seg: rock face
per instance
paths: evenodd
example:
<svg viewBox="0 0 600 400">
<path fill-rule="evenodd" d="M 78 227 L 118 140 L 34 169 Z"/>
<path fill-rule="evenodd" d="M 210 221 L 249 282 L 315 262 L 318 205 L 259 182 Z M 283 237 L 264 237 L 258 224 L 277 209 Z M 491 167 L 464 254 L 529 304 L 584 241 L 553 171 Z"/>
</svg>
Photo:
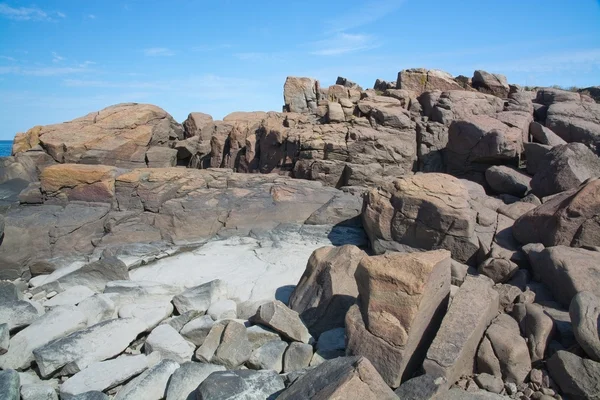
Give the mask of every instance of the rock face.
<svg viewBox="0 0 600 400">
<path fill-rule="evenodd" d="M 568 190 L 577 188 L 588 179 L 600 176 L 600 160 L 591 150 L 581 143 L 570 143 L 568 144 L 556 146 L 546 154 L 544 158 L 537 166 L 537 170 L 531 182 L 531 187 L 534 194 L 539 197 L 544 197 Z"/>
<path fill-rule="evenodd" d="M 13 153 L 25 152 L 39 145 L 58 163 L 104 164 L 125 168 L 142 167 L 146 165 L 146 153 L 151 146 L 167 146 L 176 139 L 183 139 L 183 129 L 167 112 L 153 105 L 130 103 L 112 106 L 66 123 L 32 128 L 26 133 L 17 135 Z"/>
<path fill-rule="evenodd" d="M 510 90 L 506 77 L 504 75 L 496 74 L 492 74 L 485 71 L 479 70 L 475 70 L 472 80 L 472 84 L 474 88 L 482 92 L 492 94 L 501 98 L 507 98 Z"/>
<path fill-rule="evenodd" d="M 575 296 L 571 302 L 569 310 L 574 334 L 577 341 L 591 359 L 600 363 L 600 299 L 593 294 L 588 292 L 580 292 Z"/>
<path fill-rule="evenodd" d="M 523 197 L 530 188 L 531 177 L 515 169 L 504 166 L 492 166 L 485 171 L 486 181 L 495 192 L 502 194 L 510 194 L 519 197 Z"/>
<path fill-rule="evenodd" d="M 392 392 L 367 358 L 361 357 L 343 357 L 327 361 L 302 376 L 289 388 L 280 395 L 277 399 L 284 400 L 321 399 L 336 398 L 345 399 L 356 398 L 373 400 L 378 399 L 387 400 L 397 399 L 396 395 Z"/>
<path fill-rule="evenodd" d="M 347 355 L 362 355 L 370 360 L 389 386 L 398 387 L 402 380 L 412 375 L 423 359 L 426 348 L 440 322 L 448 300 L 450 284 L 450 255 L 448 251 L 440 250 L 422 253 L 392 253 L 380 256 L 366 257 L 360 262 L 355 275 L 358 286 L 360 302 L 358 306 L 352 306 L 346 317 L 346 327 L 348 339 Z"/>
<path fill-rule="evenodd" d="M 418 95 L 424 92 L 436 90 L 446 91 L 449 90 L 462 90 L 462 88 L 458 82 L 456 82 L 450 74 L 440 70 L 428 70 L 420 68 L 401 70 L 398 74 L 397 84 L 396 89 L 403 89 L 412 91 Z"/>
<path fill-rule="evenodd" d="M 438 331 L 436 336 L 428 350 L 423 366 L 427 374 L 443 378 L 448 382 L 456 382 L 460 376 L 472 374 L 475 366 L 475 357 L 479 343 L 490 322 L 497 315 L 499 304 L 499 298 L 497 292 L 492 289 L 492 281 L 485 277 L 468 277 L 455 295 Z"/>
<path fill-rule="evenodd" d="M 600 105 L 592 102 L 570 101 L 557 102 L 556 100 L 549 106 L 545 125 L 567 142 L 577 142 L 582 143 L 596 150 L 600 140 Z"/>
<path fill-rule="evenodd" d="M 325 247 L 315 250 L 308 261 L 306 269 L 290 298 L 289 305 L 291 309 L 299 313 L 301 318 L 313 336 L 317 337 L 323 332 L 335 328 L 344 326 L 344 317 L 349 308 L 355 302 L 358 291 L 354 274 L 359 262 L 366 254 L 363 250 L 351 245 L 337 247 Z"/>
<path fill-rule="evenodd" d="M 526 251 L 533 269 L 534 276 L 547 286 L 558 301 L 568 308 L 574 296 L 579 292 L 588 291 L 600 297 L 600 252 L 577 248 L 560 246 L 544 248 L 531 248 Z"/>
<path fill-rule="evenodd" d="M 600 363 L 591 360 L 583 359 L 574 354 L 564 351 L 557 351 L 548 361 L 547 366 L 551 377 L 558 385 L 565 395 L 577 400 L 592 399 L 600 399 L 600 389 L 598 385 L 600 381 Z"/>
<path fill-rule="evenodd" d="M 600 180 L 592 179 L 576 189 L 559 194 L 536 208 L 526 213 L 514 222 L 513 234 L 516 239 L 523 244 L 532 243 L 541 243 L 547 246 L 565 245 L 570 246 L 600 246 L 600 229 L 598 225 L 598 214 L 600 214 Z"/>
<path fill-rule="evenodd" d="M 299 113 L 311 113 L 316 112 L 319 92 L 319 86 L 317 81 L 310 78 L 288 77 L 284 85 L 284 110 L 288 112 Z"/>
<path fill-rule="evenodd" d="M 459 180 L 449 175 L 432 173 L 399 178 L 391 185 L 371 190 L 365 198 L 365 209 L 363 213 L 363 224 L 375 251 L 381 253 L 386 248 L 394 248 L 394 243 L 427 250 L 440 249 L 450 250 L 454 259 L 464 262 L 472 258 L 479 246 L 475 230 L 476 226 L 476 213 L 470 208 L 468 191 Z"/>
</svg>

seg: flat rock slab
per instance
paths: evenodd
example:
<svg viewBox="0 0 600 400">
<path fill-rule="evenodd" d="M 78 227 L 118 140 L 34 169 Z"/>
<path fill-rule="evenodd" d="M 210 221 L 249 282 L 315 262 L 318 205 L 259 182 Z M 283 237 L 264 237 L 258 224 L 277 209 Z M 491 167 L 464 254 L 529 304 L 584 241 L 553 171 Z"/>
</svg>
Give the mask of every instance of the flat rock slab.
<svg viewBox="0 0 600 400">
<path fill-rule="evenodd" d="M 155 302 L 151 303 L 128 304 L 120 308 L 118 314 L 120 318 L 136 318 L 142 321 L 146 324 L 146 330 L 149 331 L 158 325 L 162 321 L 169 317 L 173 313 L 174 307 L 170 302 Z"/>
<path fill-rule="evenodd" d="M 141 373 L 148 368 L 148 361 L 146 355 L 138 355 L 136 356 L 125 356 L 112 360 L 95 363 L 65 381 L 60 387 L 60 391 L 61 399 L 68 399 L 72 396 L 91 391 L 104 391 L 116 386 Z"/>
<path fill-rule="evenodd" d="M 261 305 L 256 313 L 251 319 L 253 323 L 265 325 L 276 331 L 289 340 L 307 343 L 312 339 L 308 330 L 300 318 L 297 312 L 289 309 L 283 302 L 277 300 Z"/>
<path fill-rule="evenodd" d="M 207 311 L 210 305 L 220 300 L 226 299 L 227 295 L 227 287 L 224 281 L 217 279 L 195 287 L 186 290 L 173 298 L 173 303 L 180 314 L 190 311 L 197 311 L 203 313 Z"/>
<path fill-rule="evenodd" d="M 182 364 L 173 374 L 169 382 L 166 393 L 166 400 L 196 400 L 196 390 L 199 385 L 214 372 L 221 371 L 225 371 L 225 367 L 218 365 L 193 362 L 187 362 Z"/>
<path fill-rule="evenodd" d="M 185 340 L 174 328 L 169 325 L 159 325 L 158 327 L 154 328 L 146 340 L 144 347 L 145 354 L 150 354 L 153 352 L 159 352 L 163 358 L 170 359 L 179 363 L 180 364 L 190 360 L 194 352 L 195 346 L 191 343 Z"/>
<path fill-rule="evenodd" d="M 105 321 L 38 348 L 34 352 L 35 358 L 41 374 L 45 377 L 64 367 L 66 372 L 73 374 L 82 370 L 94 362 L 105 360 L 121 353 L 141 333 L 147 328 L 143 321 L 133 318 L 128 319 L 117 319 Z"/>
<path fill-rule="evenodd" d="M 26 327 L 36 320 L 43 312 L 43 310 L 39 310 L 29 302 L 25 301 L 13 301 L 0 304 L 0 320 L 8 324 L 10 330 Z"/>
<path fill-rule="evenodd" d="M 21 396 L 21 400 L 58 400 L 58 396 L 55 389 L 51 386 L 44 383 L 38 384 L 30 384 L 22 385 L 20 390 Z"/>
<path fill-rule="evenodd" d="M 479 344 L 484 333 L 491 321 L 497 314 L 499 307 L 499 297 L 497 292 L 491 288 L 493 283 L 488 277 L 468 277 L 456 294 L 428 351 L 423 366 L 426 372 L 434 377 L 443 377 L 448 382 L 456 382 L 460 376 L 472 374 L 474 370 L 475 355 Z"/>
<path fill-rule="evenodd" d="M 114 398 L 114 400 L 136 400 L 140 399 L 149 400 L 160 400 L 164 398 L 168 382 L 174 372 L 179 368 L 179 364 L 171 360 L 163 360 L 156 365 L 148 369 L 140 375 L 122 387 Z"/>
<path fill-rule="evenodd" d="M 255 400 L 263 400 L 275 395 L 285 389 L 283 379 L 273 371 L 236 370 L 238 371 L 228 371 L 214 372 L 200 384 L 197 390 L 197 400 L 230 400 L 234 399 Z"/>
<path fill-rule="evenodd" d="M 0 368 L 24 369 L 28 367 L 34 359 L 33 351 L 43 346 L 56 339 L 59 339 L 71 333 L 86 328 L 87 317 L 74 307 L 57 307 L 43 315 L 26 328 L 14 335 L 11 340 L 8 352 L 0 357 Z"/>
<path fill-rule="evenodd" d="M 9 369 L 4 371 L 0 371 L 0 392 L 5 400 L 20 400 L 20 380 L 19 375 L 16 371 Z"/>
<path fill-rule="evenodd" d="M 326 361 L 297 379 L 295 383 L 282 393 L 277 399 L 282 400 L 329 399 L 329 398 L 350 399 L 389 400 L 399 399 L 387 385 L 369 361 L 363 357 L 342 357 L 332 360 Z"/>
<path fill-rule="evenodd" d="M 71 287 L 48 300 L 43 303 L 44 307 L 52 307 L 61 305 L 68 306 L 73 306 L 78 304 L 87 298 L 92 297 L 95 293 L 86 286 L 79 285 Z"/>
<path fill-rule="evenodd" d="M 86 315 L 88 322 L 88 326 L 92 326 L 104 321 L 111 319 L 116 318 L 116 308 L 114 303 L 109 296 L 102 294 L 95 294 L 94 296 L 86 298 L 77 305 L 77 309 L 85 315 Z"/>
</svg>

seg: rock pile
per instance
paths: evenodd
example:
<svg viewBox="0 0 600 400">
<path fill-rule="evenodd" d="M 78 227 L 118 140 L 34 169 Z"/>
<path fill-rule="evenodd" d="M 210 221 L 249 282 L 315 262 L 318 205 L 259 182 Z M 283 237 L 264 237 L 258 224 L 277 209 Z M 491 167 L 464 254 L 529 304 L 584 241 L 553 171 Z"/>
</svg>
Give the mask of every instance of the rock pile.
<svg viewBox="0 0 600 400">
<path fill-rule="evenodd" d="M 297 399 L 354 398 L 377 399 L 600 399 L 600 107 L 588 94 L 545 88 L 527 92 L 500 75 L 477 70 L 470 79 L 436 70 L 410 69 L 400 71 L 395 82 L 379 80 L 368 90 L 345 78 L 326 88 L 313 78 L 289 77 L 284 84 L 284 112 L 234 112 L 220 121 L 195 111 L 180 125 L 165 111 L 153 105 L 120 104 L 62 124 L 35 127 L 15 137 L 12 156 L 0 160 L 0 375 L 0 392 L 6 399 Z"/>
</svg>

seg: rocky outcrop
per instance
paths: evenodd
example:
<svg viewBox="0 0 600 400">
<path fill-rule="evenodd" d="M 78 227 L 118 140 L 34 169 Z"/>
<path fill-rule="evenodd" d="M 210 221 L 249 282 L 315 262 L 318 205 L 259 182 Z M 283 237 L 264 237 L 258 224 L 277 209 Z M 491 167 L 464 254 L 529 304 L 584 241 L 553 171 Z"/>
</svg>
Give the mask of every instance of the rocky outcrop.
<svg viewBox="0 0 600 400">
<path fill-rule="evenodd" d="M 310 78 L 288 77 L 284 85 L 284 111 L 296 113 L 307 113 L 316 112 L 320 93 L 318 81 Z"/>
<path fill-rule="evenodd" d="M 367 357 L 379 372 L 387 384 L 395 388 L 414 373 L 422 361 L 428 344 L 440 322 L 447 303 L 450 284 L 450 255 L 448 251 L 439 250 L 430 252 L 405 254 L 399 253 L 392 253 L 380 256 L 366 257 L 360 262 L 355 274 L 359 292 L 359 305 L 352 307 L 346 316 L 346 327 L 348 338 L 347 354 Z"/>
<path fill-rule="evenodd" d="M 354 275 L 359 262 L 366 254 L 363 250 L 351 245 L 337 247 L 326 247 L 315 250 L 308 261 L 305 272 L 290 297 L 289 305 L 291 309 L 299 313 L 301 318 L 308 328 L 312 335 L 318 337 L 321 333 L 331 329 L 344 326 L 344 318 L 350 306 L 354 304 L 358 295 L 358 289 Z"/>
<path fill-rule="evenodd" d="M 183 139 L 183 129 L 167 112 L 153 105 L 128 103 L 112 106 L 66 123 L 33 128 L 25 133 L 17 135 L 13 149 L 13 154 L 32 151 L 36 151 L 39 146 L 57 162 L 63 163 L 99 164 L 127 168 L 146 167 L 146 152 L 153 146 L 168 146 L 178 139 Z"/>
<path fill-rule="evenodd" d="M 510 90 L 506 77 L 500 74 L 494 74 L 479 70 L 475 70 L 472 80 L 472 87 L 484 93 L 489 93 L 501 98 L 507 98 Z"/>
<path fill-rule="evenodd" d="M 600 105 L 595 103 L 587 102 L 573 102 L 575 101 L 559 102 L 554 101 L 549 107 L 545 125 L 567 142 L 577 142 L 582 143 L 592 148 L 597 152 L 600 141 Z"/>
<path fill-rule="evenodd" d="M 598 215 L 600 211 L 600 180 L 593 179 L 576 189 L 559 194 L 536 208 L 526 213 L 515 221 L 512 232 L 515 238 L 521 243 L 541 243 L 547 246 L 563 245 L 580 247 L 585 246 L 600 246 L 600 235 L 598 225 Z"/>
<path fill-rule="evenodd" d="M 402 70 L 398 74 L 397 84 L 396 89 L 402 89 L 409 90 L 414 92 L 418 95 L 424 92 L 439 90 L 445 91 L 450 90 L 461 90 L 462 88 L 453 78 L 450 74 L 440 70 L 429 70 L 420 68 Z"/>
</svg>

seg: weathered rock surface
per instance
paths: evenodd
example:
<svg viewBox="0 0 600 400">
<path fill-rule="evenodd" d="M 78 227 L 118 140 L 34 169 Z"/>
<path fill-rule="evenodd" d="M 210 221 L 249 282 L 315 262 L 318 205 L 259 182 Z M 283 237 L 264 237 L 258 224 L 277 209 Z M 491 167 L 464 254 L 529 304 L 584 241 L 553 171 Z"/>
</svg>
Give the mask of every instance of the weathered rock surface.
<svg viewBox="0 0 600 400">
<path fill-rule="evenodd" d="M 355 301 L 358 294 L 358 290 L 354 276 L 358 263 L 366 254 L 363 250 L 351 245 L 337 247 L 324 247 L 314 251 L 308 261 L 306 269 L 290 298 L 289 307 L 300 314 L 301 318 L 313 336 L 318 336 L 323 332 L 338 327 L 344 327 L 344 317 L 347 311 Z"/>
<path fill-rule="evenodd" d="M 57 307 L 49 311 L 33 322 L 27 327 L 13 336 L 10 341 L 10 346 L 7 353 L 0 356 L 0 368 L 5 369 L 23 369 L 29 367 L 34 360 L 34 356 L 33 351 L 55 340 L 86 327 L 87 320 L 85 315 L 78 311 L 73 307 Z"/>
<path fill-rule="evenodd" d="M 199 385 L 197 391 L 197 400 L 221 400 L 234 399 L 261 400 L 269 398 L 275 398 L 285 387 L 283 379 L 273 371 L 235 370 L 237 371 L 224 371 L 214 372 Z"/>
<path fill-rule="evenodd" d="M 488 72 L 480 70 L 475 70 L 472 80 L 472 84 L 474 88 L 482 92 L 492 94 L 501 98 L 507 98 L 510 90 L 506 77 L 504 75 L 488 73 Z"/>
<path fill-rule="evenodd" d="M 577 341 L 591 359 L 600 363 L 600 301 L 598 297 L 589 292 L 580 292 L 572 299 L 569 309 L 574 334 Z"/>
<path fill-rule="evenodd" d="M 529 348 L 531 359 L 534 363 L 545 358 L 546 352 L 555 332 L 555 322 L 545 311 L 539 304 L 525 304 L 525 314 L 520 323 L 521 330 Z"/>
<path fill-rule="evenodd" d="M 475 366 L 475 357 L 479 343 L 490 322 L 498 314 L 499 300 L 497 292 L 492 289 L 492 281 L 485 277 L 467 277 L 467 278 L 454 297 L 433 342 L 429 348 L 423 366 L 427 374 L 437 377 L 445 378 L 447 382 L 456 382 L 460 376 L 472 374 Z"/>
<path fill-rule="evenodd" d="M 148 369 L 140 375 L 129 382 L 120 389 L 114 399 L 117 400 L 136 400 L 140 399 L 155 400 L 159 400 L 164 399 L 168 382 L 175 371 L 181 366 L 173 360 L 163 360 L 154 366 Z"/>
<path fill-rule="evenodd" d="M 182 314 L 189 311 L 196 311 L 202 313 L 206 312 L 212 303 L 224 299 L 227 295 L 227 288 L 224 281 L 219 280 L 215 280 L 189 289 L 178 295 L 173 298 L 173 302 L 179 313 Z"/>
<path fill-rule="evenodd" d="M 284 400 L 297 400 L 311 398 L 315 399 L 340 398 L 381 399 L 397 399 L 396 395 L 391 391 L 369 360 L 363 357 L 343 357 L 332 360 L 326 361 L 314 369 L 301 376 L 293 385 L 281 394 L 278 398 Z"/>
<path fill-rule="evenodd" d="M 242 323 L 235 321 L 229 321 L 225 327 L 221 336 L 219 344 L 211 361 L 217 364 L 222 365 L 229 369 L 234 369 L 238 367 L 249 359 L 252 353 L 252 348 L 247 335 L 246 328 Z"/>
<path fill-rule="evenodd" d="M 598 214 L 600 214 L 600 180 L 593 179 L 576 189 L 562 193 L 552 198 L 536 208 L 528 212 L 515 221 L 512 232 L 515 238 L 521 243 L 541 243 L 547 246 L 563 245 L 568 246 L 600 246 L 600 229 L 598 225 Z"/>
<path fill-rule="evenodd" d="M 389 386 L 398 387 L 402 380 L 412 375 L 423 360 L 427 346 L 433 338 L 433 334 L 440 323 L 447 305 L 450 286 L 450 255 L 448 251 L 440 250 L 422 253 L 390 253 L 382 256 L 366 257 L 360 262 L 355 275 L 359 290 L 360 304 L 352 307 L 346 316 L 346 330 L 348 338 L 347 354 L 364 356 L 370 360 Z"/>
<path fill-rule="evenodd" d="M 20 300 L 18 301 L 14 301 L 0 302 L 0 320 L 7 324 L 9 330 L 11 330 L 25 327 L 29 325 L 33 322 L 42 314 L 43 310 L 39 310 L 32 304 L 29 302 Z"/>
<path fill-rule="evenodd" d="M 34 352 L 35 358 L 41 375 L 45 377 L 64 367 L 64 371 L 71 374 L 75 374 L 95 362 L 106 360 L 119 354 L 141 333 L 147 328 L 143 321 L 133 318 L 129 319 L 117 319 L 106 321 L 82 330 L 75 332 L 70 335 L 37 348 Z"/>
<path fill-rule="evenodd" d="M 530 188 L 531 177 L 515 169 L 504 166 L 492 166 L 485 171 L 486 181 L 495 192 L 502 194 L 510 194 L 519 197 L 523 197 Z"/>
<path fill-rule="evenodd" d="M 504 107 L 504 102 L 499 98 L 495 96 L 481 93 L 461 90 L 450 90 L 441 92 L 437 91 L 425 93 L 418 98 L 423 108 L 423 113 L 433 121 L 440 123 L 447 127 L 449 127 L 453 121 L 469 119 L 474 116 L 486 116 L 495 117 L 497 113 L 503 111 Z"/>
<path fill-rule="evenodd" d="M 424 92 L 436 90 L 440 90 L 444 91 L 449 90 L 461 90 L 462 88 L 453 78 L 450 74 L 440 70 L 429 70 L 420 68 L 402 70 L 398 74 L 397 84 L 396 88 L 401 89 L 410 90 L 418 95 Z"/>
<path fill-rule="evenodd" d="M 310 78 L 288 77 L 284 85 L 284 110 L 288 112 L 301 113 L 311 113 L 316 112 L 319 92 L 319 85 L 317 81 Z"/>
<path fill-rule="evenodd" d="M 271 328 L 279 333 L 284 337 L 292 341 L 296 341 L 305 343 L 309 343 L 311 337 L 306 327 L 301 320 L 297 312 L 287 308 L 282 302 L 275 300 L 260 306 L 257 312 L 250 320 L 254 323 L 264 325 Z"/>
<path fill-rule="evenodd" d="M 169 381 L 166 393 L 166 400 L 196 400 L 196 390 L 199 385 L 214 372 L 220 371 L 224 371 L 225 367 L 212 364 L 208 364 L 193 362 L 188 362 L 181 364 L 180 368 L 176 369 Z"/>
<path fill-rule="evenodd" d="M 575 400 L 594 399 L 600 399 L 600 388 L 597 383 L 600 382 L 600 363 L 590 360 L 581 358 L 574 354 L 564 351 L 558 351 L 547 361 L 547 367 L 550 375 L 565 395 Z"/>
<path fill-rule="evenodd" d="M 35 127 L 23 134 L 18 134 L 13 149 L 13 153 L 26 152 L 39 144 L 55 161 L 62 163 L 102 164 L 126 168 L 142 167 L 146 165 L 146 152 L 150 146 L 166 146 L 174 140 L 183 138 L 183 129 L 168 113 L 156 106 L 144 104 L 128 103 L 115 105 L 62 124 Z"/>
<path fill-rule="evenodd" d="M 539 197 L 544 197 L 568 190 L 577 188 L 584 182 L 590 178 L 594 178 L 600 176 L 600 159 L 591 150 L 581 143 L 571 143 L 553 147 L 537 167 L 537 171 L 531 181 L 532 192 Z"/>
<path fill-rule="evenodd" d="M 555 146 L 568 143 L 550 129 L 537 122 L 532 122 L 529 128 L 529 132 L 535 141 L 544 145 Z"/>
<path fill-rule="evenodd" d="M 296 342 L 292 342 L 287 348 L 284 354 L 283 361 L 283 372 L 286 373 L 300 370 L 309 366 L 310 363 L 313 356 L 313 350 L 312 345 Z"/>
<path fill-rule="evenodd" d="M 169 325 L 159 325 L 158 327 L 154 328 L 146 340 L 144 347 L 144 352 L 149 355 L 154 352 L 158 352 L 164 359 L 170 359 L 180 364 L 190 360 L 194 352 L 195 346 L 191 343 L 185 340 L 174 328 Z"/>
<path fill-rule="evenodd" d="M 6 400 L 20 400 L 20 381 L 19 374 L 15 370 L 9 369 L 0 372 L 0 392 Z"/>
<path fill-rule="evenodd" d="M 55 389 L 51 385 L 40 383 L 42 384 L 27 384 L 21 385 L 20 394 L 21 392 L 21 400 L 58 400 L 58 396 Z"/>
<path fill-rule="evenodd" d="M 278 373 L 281 373 L 283 369 L 283 362 L 284 354 L 288 346 L 286 342 L 279 340 L 275 340 L 266 343 L 257 349 L 253 351 L 247 363 L 251 368 L 259 370 L 272 370 Z"/>
<path fill-rule="evenodd" d="M 116 308 L 114 302 L 107 296 L 103 294 L 96 294 L 93 296 L 85 299 L 78 304 L 77 309 L 83 313 L 87 318 L 88 327 L 96 324 L 116 317 Z"/>
<path fill-rule="evenodd" d="M 578 293 L 584 291 L 590 292 L 600 297 L 600 252 L 592 251 L 580 248 L 573 248 L 560 245 L 555 247 L 541 248 L 534 248 L 533 246 L 526 251 L 533 269 L 534 279 L 539 280 L 548 287 L 556 299 L 565 307 L 569 307 L 574 296 Z"/>
<path fill-rule="evenodd" d="M 556 100 L 549 106 L 546 121 L 546 126 L 566 141 L 583 143 L 596 151 L 600 138 L 600 105 L 592 102 L 573 101 L 563 102 L 556 102 Z M 579 94 L 574 95 L 579 96 Z"/>
</svg>

